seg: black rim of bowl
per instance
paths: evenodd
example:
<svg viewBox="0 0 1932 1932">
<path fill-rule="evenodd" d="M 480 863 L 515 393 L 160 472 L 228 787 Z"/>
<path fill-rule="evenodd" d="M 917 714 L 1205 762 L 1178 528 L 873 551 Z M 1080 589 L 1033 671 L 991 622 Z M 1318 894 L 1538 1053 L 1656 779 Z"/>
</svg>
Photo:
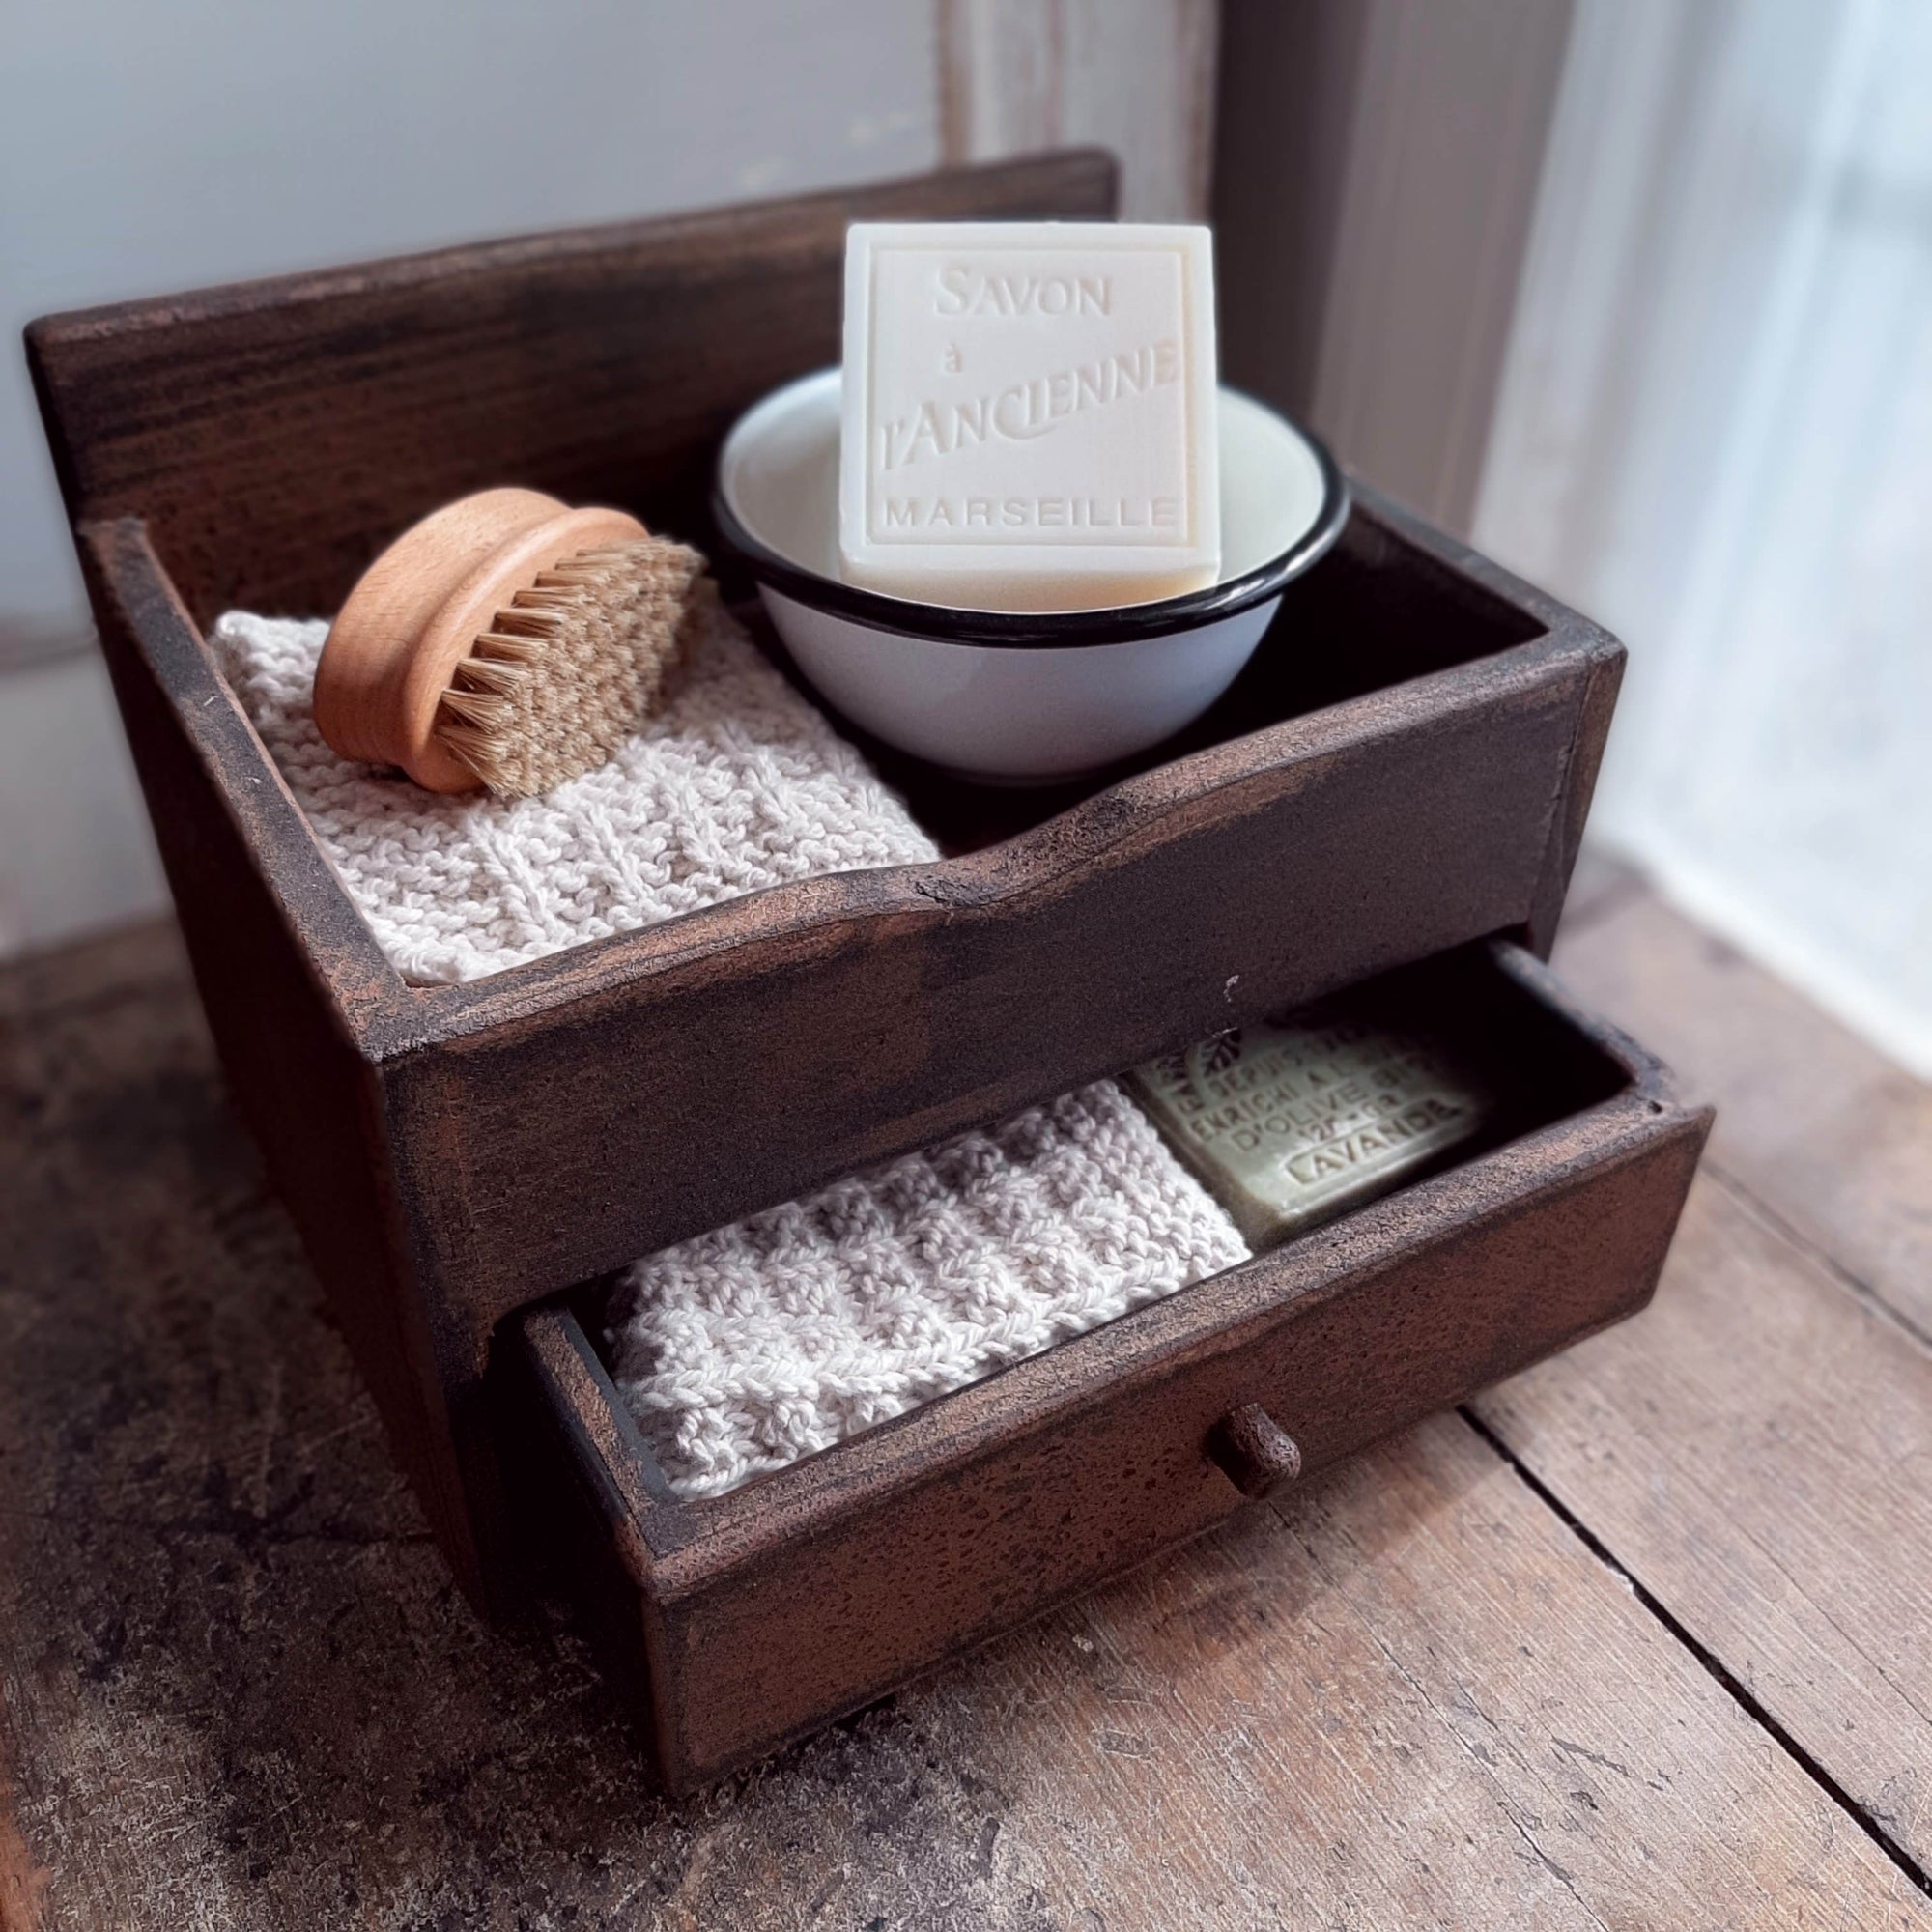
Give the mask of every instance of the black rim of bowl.
<svg viewBox="0 0 1932 1932">
<path fill-rule="evenodd" d="M 805 605 L 882 632 L 952 643 L 1011 648 L 1061 648 L 1104 645 L 1186 632 L 1235 615 L 1273 597 L 1328 551 L 1340 534 L 1351 507 L 1346 479 L 1323 441 L 1289 417 L 1282 416 L 1315 454 L 1322 480 L 1322 501 L 1317 517 L 1295 544 L 1241 575 L 1193 592 L 1140 605 L 1057 612 L 986 611 L 901 599 L 831 579 L 784 557 L 749 530 L 727 501 L 722 485 L 714 490 L 711 508 L 719 531 L 759 583 Z"/>
</svg>

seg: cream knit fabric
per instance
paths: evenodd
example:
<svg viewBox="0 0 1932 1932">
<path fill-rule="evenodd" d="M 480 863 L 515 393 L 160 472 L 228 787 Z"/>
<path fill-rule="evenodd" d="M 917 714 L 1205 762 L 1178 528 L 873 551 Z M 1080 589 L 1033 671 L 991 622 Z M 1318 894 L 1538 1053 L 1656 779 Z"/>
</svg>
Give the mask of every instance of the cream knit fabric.
<svg viewBox="0 0 1932 1932">
<path fill-rule="evenodd" d="M 607 1307 L 606 1353 L 621 1391 L 675 1492 L 691 1497 L 718 1494 L 1244 1260 L 1249 1252 L 1229 1217 L 1174 1155 L 1146 1117 L 1111 1080 L 732 1225 L 635 1263 L 615 1284 Z"/>
<path fill-rule="evenodd" d="M 622 1392 L 676 1491 L 692 1497 L 717 1494 L 1235 1264 L 1248 1253 L 1234 1225 L 1116 1084 L 1105 1081 L 987 1131 L 970 1134 L 635 1263 L 611 1291 L 605 1343 Z M 788 878 L 932 859 L 936 849 L 895 798 L 722 611 L 697 636 L 672 702 L 609 764 L 536 799 L 443 798 L 335 755 L 316 732 L 309 699 L 327 624 L 228 613 L 212 634 L 217 660 L 354 899 L 400 974 L 418 983 L 472 979 L 609 933 L 630 930 Z"/>
<path fill-rule="evenodd" d="M 420 984 L 474 979 L 596 938 L 635 929 L 779 882 L 837 871 L 922 862 L 937 856 L 931 841 L 862 758 L 766 660 L 729 613 L 719 608 L 693 639 L 689 662 L 668 704 L 608 763 L 538 798 L 441 797 L 330 752 L 314 725 L 310 694 L 327 623 L 228 613 L 210 639 L 225 674 L 384 952 L 405 979 Z"/>
</svg>

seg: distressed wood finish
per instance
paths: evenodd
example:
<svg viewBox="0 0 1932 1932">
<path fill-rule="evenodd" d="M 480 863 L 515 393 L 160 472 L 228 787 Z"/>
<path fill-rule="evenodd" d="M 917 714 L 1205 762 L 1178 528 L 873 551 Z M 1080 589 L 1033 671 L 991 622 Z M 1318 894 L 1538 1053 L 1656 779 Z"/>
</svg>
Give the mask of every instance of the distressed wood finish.
<svg viewBox="0 0 1932 1932">
<path fill-rule="evenodd" d="M 835 356 L 843 224 L 858 214 L 1104 215 L 1113 206 L 1113 163 L 1090 152 L 711 214 L 521 240 L 49 319 L 29 329 L 29 355 L 115 687 L 197 975 L 236 1096 L 261 1142 L 412 1475 L 466 1584 L 513 1597 L 481 1382 L 492 1308 L 469 1309 L 466 1283 L 434 1273 L 436 1245 L 398 1180 L 435 1158 L 397 1142 L 388 1120 L 386 1065 L 466 1025 L 401 985 L 339 887 L 208 655 L 198 627 L 232 603 L 288 611 L 331 611 L 385 541 L 442 499 L 511 475 L 577 500 L 622 501 L 678 528 L 701 529 L 711 449 L 725 424 L 775 382 Z"/>
<path fill-rule="evenodd" d="M 1710 1118 L 1678 1105 L 1655 1063 L 1572 1008 L 1530 955 L 1506 945 L 1488 956 L 1428 969 L 1438 1011 L 1461 1011 L 1505 1076 L 1534 1063 L 1544 1078 L 1515 1105 L 1558 1116 L 1500 1147 L 1176 1295 L 744 1489 L 695 1504 L 672 1500 L 575 1317 L 561 1306 L 523 1316 L 505 1375 L 521 1376 L 529 1464 L 550 1470 L 535 1492 L 579 1570 L 617 1682 L 641 1702 L 661 1770 L 680 1791 L 763 1755 L 958 1650 L 1222 1520 L 1243 1500 L 1216 1451 L 1231 1417 L 1261 1403 L 1311 1473 L 1640 1307 L 1655 1286 Z"/>
<path fill-rule="evenodd" d="M 222 1086 L 172 929 L 153 928 L 0 968 L 0 1921 L 12 1932 L 453 1927 L 868 1927 L 956 1932 L 1244 1932 L 1273 1924 L 1411 1932 L 1417 1927 L 1910 1932 L 1932 1925 L 1932 1902 L 1843 1793 L 1885 1785 L 1891 1736 L 1787 1702 L 1775 1731 L 1748 1701 L 1763 1645 L 1748 1614 L 1712 1627 L 1714 1671 L 1658 1615 L 1659 1577 L 1638 1565 L 1643 1594 L 1592 1551 L 1597 1495 L 1574 1490 L 1569 1519 L 1459 1416 L 1440 1416 L 879 1704 L 748 1776 L 678 1804 L 640 1792 L 636 1747 L 573 1638 L 549 1615 L 523 1640 L 481 1628 L 455 1592 Z M 1637 1339 L 1690 1293 L 1716 1348 L 1749 1341 L 1762 1300 L 1817 1272 L 1794 1198 L 1773 1194 L 1759 1221 L 1717 1210 L 1701 1179 L 1653 1307 L 1616 1333 Z M 1842 1562 L 1884 1565 L 1897 1590 L 1932 1598 L 1932 1548 L 1866 1514 L 1897 1495 L 1889 1444 L 1903 1384 L 1888 1378 L 1841 1431 Z M 1709 1086 L 1744 969 L 1656 981 L 1689 1078 Z M 1770 1399 L 1806 1384 L 1814 1350 L 1868 1319 L 1854 1294 L 1805 1292 L 1819 1325 L 1770 1328 L 1793 1352 L 1751 1356 Z M 1762 1080 L 1799 1083 L 1827 1021 L 1786 995 L 1757 1000 Z M 1558 954 L 1572 984 L 1634 983 L 1640 925 L 1584 928 Z M 1876 1194 L 1906 1148 L 1846 1194 L 1850 1264 L 1864 1225 L 1903 1225 L 1923 1202 Z M 1641 1417 L 1645 1443 L 1705 1436 L 1701 1394 Z M 1729 1465 L 1733 1502 L 1775 1501 L 1779 1467 L 1746 1455 Z M 1825 1138 L 1811 1199 L 1842 1158 Z M 1889 1114 L 1923 1148 L 1932 1118 Z M 1804 1769 L 1831 1748 L 1835 1791 Z"/>
<path fill-rule="evenodd" d="M 1719 1180 L 1712 1179 L 1684 1219 L 1675 1290 L 1640 1328 L 1600 1341 L 1479 1402 L 1477 1411 L 1513 1457 L 1591 1530 L 1614 1560 L 1706 1651 L 1731 1662 L 1759 1710 L 1805 1746 L 1826 1773 L 1920 1871 L 1932 1871 L 1932 1596 L 1922 1556 L 1932 1546 L 1932 1351 L 1857 1299 L 1815 1262 L 1801 1259 Z"/>
<path fill-rule="evenodd" d="M 1622 1020 L 1657 1033 L 1721 1108 L 1700 1187 L 1680 1234 L 1671 1290 L 1644 1320 L 1483 1398 L 1476 1410 L 1498 1438 L 1694 1640 L 1719 1659 L 1917 1870 L 1932 1873 L 1932 1345 L 1925 1268 L 1932 1249 L 1932 1094 L 1766 973 L 1639 889 L 1563 945 L 1577 977 Z"/>
<path fill-rule="evenodd" d="M 1104 213 L 1115 189 L 1105 156 L 1073 154 L 717 214 L 502 243 L 48 320 L 30 330 L 30 353 L 126 724 L 225 1066 L 461 1577 L 515 1595 L 483 1381 L 492 1332 L 504 1315 L 640 1253 L 1203 1035 L 1486 934 L 1512 931 L 1547 951 L 1587 805 L 1623 656 L 1613 639 L 1368 493 L 1337 552 L 1293 590 L 1248 675 L 1183 745 L 1113 784 L 1008 804 L 990 844 L 978 793 L 918 780 L 915 806 L 954 848 L 935 865 L 803 881 L 458 987 L 407 988 L 384 962 L 213 666 L 198 628 L 231 601 L 277 611 L 330 610 L 382 544 L 436 501 L 506 477 L 703 537 L 701 496 L 718 432 L 756 393 L 835 353 L 842 223 L 856 213 Z"/>
<path fill-rule="evenodd" d="M 703 531 L 715 445 L 737 413 L 785 379 L 838 360 L 843 227 L 853 218 L 1107 217 L 1115 207 L 1115 164 L 1093 150 L 715 212 L 526 237 L 47 318 L 30 327 L 27 345 L 70 513 L 79 521 L 139 516 L 198 623 L 230 607 L 327 615 L 386 541 L 429 511 L 476 488 L 511 481 L 579 503 L 612 504 L 685 534 Z"/>
</svg>

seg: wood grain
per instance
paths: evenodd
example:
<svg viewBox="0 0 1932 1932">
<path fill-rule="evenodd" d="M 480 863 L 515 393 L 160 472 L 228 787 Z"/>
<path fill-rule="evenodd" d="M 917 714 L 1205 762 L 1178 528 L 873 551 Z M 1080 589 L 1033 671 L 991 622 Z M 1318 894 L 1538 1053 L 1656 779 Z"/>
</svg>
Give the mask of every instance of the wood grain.
<svg viewBox="0 0 1932 1932">
<path fill-rule="evenodd" d="M 43 1922 L 43 1908 L 48 1877 L 46 1868 L 39 1863 L 20 1831 L 16 1818 L 14 1790 L 6 1754 L 5 1710 L 0 1708 L 0 1932 L 34 1932 Z"/>
<path fill-rule="evenodd" d="M 1925 1897 L 1489 1447 L 1448 1417 L 1194 1547 L 692 1804 L 673 1807 L 641 1789 L 639 1755 L 572 1635 L 546 1613 L 519 1641 L 483 1629 L 453 1589 L 248 1144 L 228 1114 L 193 996 L 161 930 L 0 973 L 0 1738 L 14 1776 L 14 1831 L 38 1871 L 35 1932 L 97 1928 L 632 1926 L 1048 1932 L 1340 1924 L 1360 1932 L 1443 1927 L 1904 1928 L 1932 1924 Z"/>
<path fill-rule="evenodd" d="M 842 232 L 850 219 L 1111 215 L 1115 163 L 1090 150 L 682 216 L 537 235 L 41 319 L 28 328 L 29 357 L 44 413 L 57 424 L 56 467 L 71 520 L 142 516 L 197 622 L 234 606 L 283 614 L 326 615 L 387 540 L 437 505 L 489 485 L 514 481 L 577 502 L 615 506 L 708 548 L 712 451 L 736 415 L 782 381 L 837 360 Z"/>
<path fill-rule="evenodd" d="M 1489 932 L 1538 924 L 1571 850 L 1557 800 L 1606 721 L 1587 708 L 1618 647 L 1548 639 L 1236 736 L 1128 779 L 997 847 L 923 867 L 803 880 L 625 937 L 411 999 L 412 1024 L 440 1026 L 440 1049 L 396 1056 L 382 1071 L 402 1202 L 426 1253 L 479 1326 L 590 1274 L 1161 1052 Z M 530 1212 L 532 1199 L 575 1204 L 571 1214 Z"/>
<path fill-rule="evenodd" d="M 1719 1107 L 1712 1162 L 1854 1282 L 1932 1341 L 1932 1088 L 1914 1079 L 1739 952 L 1645 892 L 1622 903 L 1566 956 L 1578 991 L 1654 1045 Z"/>
<path fill-rule="evenodd" d="M 1622 1020 L 1660 1039 L 1690 1084 L 1719 1101 L 1708 1178 L 1697 1186 L 1659 1299 L 1644 1317 L 1481 1399 L 1476 1410 L 1503 1443 L 1764 1709 L 1919 1873 L 1932 1873 L 1932 1356 L 1924 1338 L 1932 1232 L 1932 1095 L 1773 979 L 1646 893 L 1625 890 L 1558 949 L 1573 977 Z"/>
<path fill-rule="evenodd" d="M 985 1691 L 1005 1692 L 1013 1734 L 1003 1763 L 1033 1820 L 1066 1820 L 1044 1865 L 1045 1890 L 1115 1932 L 1161 1932 L 1179 1924 L 1543 1927 L 1919 1925 L 1932 1917 L 1925 1900 L 1738 1711 L 1736 1706 L 1459 1420 L 1441 1419 L 1339 1473 L 1266 1524 L 1248 1525 L 987 1660 Z"/>
<path fill-rule="evenodd" d="M 1920 1871 L 1932 1873 L 1932 1353 L 1799 1253 L 1718 1181 L 1695 1187 L 1665 1281 L 1649 1313 L 1477 1401 L 1476 1411 L 1533 1474 L 1821 1766 Z"/>
</svg>

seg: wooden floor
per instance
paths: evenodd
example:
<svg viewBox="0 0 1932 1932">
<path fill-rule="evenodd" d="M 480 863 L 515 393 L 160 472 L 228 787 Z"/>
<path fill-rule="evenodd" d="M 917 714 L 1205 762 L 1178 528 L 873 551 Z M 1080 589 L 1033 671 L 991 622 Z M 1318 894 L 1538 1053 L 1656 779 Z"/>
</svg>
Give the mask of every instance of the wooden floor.
<svg viewBox="0 0 1932 1932">
<path fill-rule="evenodd" d="M 524 1926 L 1104 1928 L 1932 1927 L 1932 1094 L 1610 868 L 1581 880 L 1557 962 L 1578 990 L 1658 1048 L 1721 1110 L 1711 1151 L 1654 1310 L 1321 1483 L 683 1808 L 645 1794 L 630 1742 L 559 1617 L 517 1640 L 482 1630 L 452 1589 L 220 1092 L 170 932 L 156 928 L 10 970 L 0 994 L 0 1927 Z"/>
</svg>

